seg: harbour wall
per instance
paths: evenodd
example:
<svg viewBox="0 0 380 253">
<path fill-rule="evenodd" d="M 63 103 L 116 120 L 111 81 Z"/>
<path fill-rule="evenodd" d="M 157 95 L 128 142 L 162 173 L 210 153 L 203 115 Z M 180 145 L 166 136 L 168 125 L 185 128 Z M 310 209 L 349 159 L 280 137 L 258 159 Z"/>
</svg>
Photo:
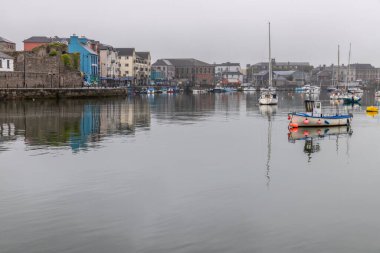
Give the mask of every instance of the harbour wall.
<svg viewBox="0 0 380 253">
<path fill-rule="evenodd" d="M 65 98 L 97 98 L 102 97 L 125 96 L 129 94 L 127 88 L 102 88 L 82 87 L 80 88 L 0 88 L 0 100 L 30 99 L 50 98 L 54 99 Z"/>
</svg>

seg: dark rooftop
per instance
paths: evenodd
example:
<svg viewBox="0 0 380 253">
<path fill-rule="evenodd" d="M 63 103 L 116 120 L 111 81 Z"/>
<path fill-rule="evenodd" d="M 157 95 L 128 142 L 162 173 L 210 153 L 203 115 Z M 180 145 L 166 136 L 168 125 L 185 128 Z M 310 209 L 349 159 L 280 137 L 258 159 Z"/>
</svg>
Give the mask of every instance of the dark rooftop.
<svg viewBox="0 0 380 253">
<path fill-rule="evenodd" d="M 165 59 L 172 63 L 173 65 L 177 67 L 194 66 L 211 66 L 211 65 L 205 62 L 200 61 L 192 58 L 177 58 L 175 59 Z"/>
<path fill-rule="evenodd" d="M 144 59 L 148 59 L 150 54 L 150 52 L 136 52 L 136 56 L 137 55 L 142 58 Z"/>
<path fill-rule="evenodd" d="M 132 56 L 135 51 L 135 48 L 116 48 L 117 52 L 118 52 L 119 56 Z"/>
<path fill-rule="evenodd" d="M 154 64 L 153 62 L 152 66 L 173 66 L 173 64 L 168 60 L 162 59 L 157 60 Z"/>
<path fill-rule="evenodd" d="M 214 66 L 240 66 L 240 63 L 236 63 L 227 62 L 225 63 L 217 64 Z"/>
<path fill-rule="evenodd" d="M 32 43 L 42 43 L 59 42 L 67 42 L 70 40 L 67 38 L 62 38 L 55 36 L 56 37 L 39 36 L 33 36 L 29 38 L 24 40 L 23 42 Z"/>
</svg>

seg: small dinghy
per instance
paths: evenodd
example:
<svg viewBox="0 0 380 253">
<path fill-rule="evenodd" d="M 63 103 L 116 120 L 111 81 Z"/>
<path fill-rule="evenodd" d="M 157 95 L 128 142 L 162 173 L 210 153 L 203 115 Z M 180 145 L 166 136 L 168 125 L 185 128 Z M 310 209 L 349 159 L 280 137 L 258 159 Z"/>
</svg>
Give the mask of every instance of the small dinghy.
<svg viewBox="0 0 380 253">
<path fill-rule="evenodd" d="M 352 114 L 344 114 L 326 115 L 322 114 L 321 101 L 306 100 L 305 102 L 306 112 L 295 112 L 288 114 L 288 120 L 290 120 L 289 124 L 289 128 L 305 127 L 328 126 L 350 126 L 353 116 Z"/>
</svg>

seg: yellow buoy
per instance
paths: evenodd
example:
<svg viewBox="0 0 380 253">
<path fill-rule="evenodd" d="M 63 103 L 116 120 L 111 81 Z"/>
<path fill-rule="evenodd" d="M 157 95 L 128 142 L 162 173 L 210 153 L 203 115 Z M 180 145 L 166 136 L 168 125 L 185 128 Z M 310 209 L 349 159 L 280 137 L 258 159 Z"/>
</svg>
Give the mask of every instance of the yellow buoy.
<svg viewBox="0 0 380 253">
<path fill-rule="evenodd" d="M 366 110 L 368 112 L 378 112 L 379 109 L 377 107 L 373 106 L 368 106 Z"/>
</svg>

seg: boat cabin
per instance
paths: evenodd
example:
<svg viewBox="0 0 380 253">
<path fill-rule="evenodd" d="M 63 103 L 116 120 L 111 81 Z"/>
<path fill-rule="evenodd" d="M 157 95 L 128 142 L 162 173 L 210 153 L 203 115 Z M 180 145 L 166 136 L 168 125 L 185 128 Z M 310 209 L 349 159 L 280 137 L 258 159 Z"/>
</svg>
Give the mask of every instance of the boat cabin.
<svg viewBox="0 0 380 253">
<path fill-rule="evenodd" d="M 322 109 L 321 102 L 319 101 L 309 100 L 305 100 L 305 106 L 306 112 L 308 112 L 312 114 L 314 116 L 320 116 L 322 113 Z"/>
</svg>

